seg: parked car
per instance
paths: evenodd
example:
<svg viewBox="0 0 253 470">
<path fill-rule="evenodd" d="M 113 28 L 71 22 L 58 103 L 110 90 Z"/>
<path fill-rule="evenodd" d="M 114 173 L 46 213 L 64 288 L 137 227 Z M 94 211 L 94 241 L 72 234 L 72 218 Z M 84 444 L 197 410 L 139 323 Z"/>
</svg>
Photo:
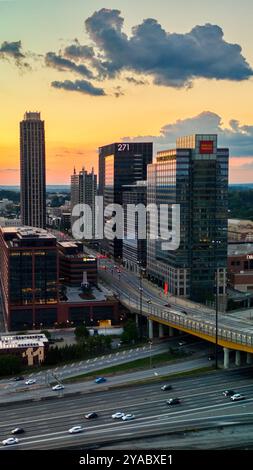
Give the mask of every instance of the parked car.
<svg viewBox="0 0 253 470">
<path fill-rule="evenodd" d="M 106 382 L 106 379 L 103 377 L 99 377 L 95 379 L 95 383 L 98 384 L 105 382 Z"/>
<path fill-rule="evenodd" d="M 17 434 L 21 434 L 25 432 L 26 431 L 22 428 L 16 427 L 18 428 L 16 428 L 11 431 L 11 434 L 15 435 Z"/>
<path fill-rule="evenodd" d="M 233 395 L 229 398 L 233 401 L 237 401 L 244 400 L 245 398 L 245 396 L 239 393 Z"/>
<path fill-rule="evenodd" d="M 86 420 L 87 419 L 94 419 L 98 417 L 98 414 L 94 412 L 91 412 L 85 415 Z"/>
<path fill-rule="evenodd" d="M 169 405 L 173 405 L 180 404 L 181 402 L 179 398 L 172 398 L 168 399 L 166 403 Z"/>
<path fill-rule="evenodd" d="M 78 425 L 79 426 L 75 426 L 69 429 L 69 433 L 73 434 L 82 432 L 83 430 L 84 432 L 84 428 L 82 426 Z"/>
<path fill-rule="evenodd" d="M 171 390 L 172 388 L 172 386 L 168 384 L 164 384 L 166 385 L 161 386 L 161 390 L 164 391 Z"/>
<path fill-rule="evenodd" d="M 231 390 L 225 390 L 224 392 L 223 390 L 223 395 L 226 397 L 230 397 L 234 395 L 235 395 L 235 391 Z"/>
<path fill-rule="evenodd" d="M 11 437 L 9 438 L 8 438 L 2 441 L 2 443 L 5 447 L 5 445 L 11 445 L 16 444 L 20 441 L 17 438 Z"/>
</svg>

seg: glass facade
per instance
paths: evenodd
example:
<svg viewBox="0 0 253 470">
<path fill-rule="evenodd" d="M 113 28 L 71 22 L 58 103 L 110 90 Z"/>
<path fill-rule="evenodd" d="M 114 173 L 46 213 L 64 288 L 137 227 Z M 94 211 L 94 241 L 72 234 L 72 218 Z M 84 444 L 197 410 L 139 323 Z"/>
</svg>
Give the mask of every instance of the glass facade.
<svg viewBox="0 0 253 470">
<path fill-rule="evenodd" d="M 148 240 L 147 261 L 147 269 L 149 276 L 161 284 L 168 282 L 169 292 L 175 295 L 189 296 L 192 300 L 204 302 L 213 299 L 214 294 L 215 276 L 219 277 L 220 294 L 226 294 L 227 237 L 227 227 L 228 207 L 227 203 L 228 191 L 228 161 L 229 153 L 228 149 L 217 149 L 217 135 L 198 135 L 184 137 L 177 140 L 177 149 L 159 152 L 156 163 L 148 167 L 147 203 L 163 204 L 180 204 L 180 247 L 174 251 L 163 251 L 159 240 Z M 171 218 L 168 218 L 168 229 L 171 229 Z M 160 230 L 165 222 L 160 221 Z"/>
<path fill-rule="evenodd" d="M 142 180 L 146 180 L 147 174 L 147 165 L 152 162 L 153 148 L 153 144 L 148 142 L 132 143 L 116 143 L 99 148 L 99 194 L 104 196 L 104 204 L 107 205 L 112 203 L 116 203 L 122 205 L 122 196 L 123 192 L 122 187 L 125 185 L 130 185 Z M 122 256 L 122 240 L 118 239 L 111 241 L 105 238 L 101 246 L 105 252 L 109 253 L 117 258 Z"/>
</svg>

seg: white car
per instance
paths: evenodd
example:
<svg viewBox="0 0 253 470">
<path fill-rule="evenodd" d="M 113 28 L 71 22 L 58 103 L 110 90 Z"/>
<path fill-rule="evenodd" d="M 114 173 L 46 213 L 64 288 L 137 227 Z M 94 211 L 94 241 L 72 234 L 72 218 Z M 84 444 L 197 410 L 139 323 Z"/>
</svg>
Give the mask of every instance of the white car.
<svg viewBox="0 0 253 470">
<path fill-rule="evenodd" d="M 2 443 L 5 447 L 5 445 L 11 445 L 16 444 L 20 441 L 17 438 L 11 437 L 9 438 L 8 438 L 2 441 Z"/>
<path fill-rule="evenodd" d="M 31 385 L 36 383 L 36 379 L 30 379 L 26 381 L 25 384 L 27 385 Z"/>
<path fill-rule="evenodd" d="M 69 429 L 69 433 L 73 434 L 82 432 L 83 430 L 84 432 L 84 428 L 81 426 L 77 426 L 73 427 Z"/>
<path fill-rule="evenodd" d="M 245 399 L 245 396 L 238 393 L 233 395 L 229 398 L 233 401 L 237 401 Z"/>
<path fill-rule="evenodd" d="M 64 389 L 64 385 L 60 384 L 58 384 L 52 387 L 53 392 L 54 391 L 64 390 L 62 389 Z"/>
<path fill-rule="evenodd" d="M 122 419 L 125 415 L 125 413 L 121 412 L 117 412 L 113 414 L 112 417 L 114 419 Z"/>
<path fill-rule="evenodd" d="M 123 416 L 122 419 L 123 421 L 127 421 L 132 420 L 135 418 L 135 415 L 131 414 L 127 414 Z"/>
</svg>

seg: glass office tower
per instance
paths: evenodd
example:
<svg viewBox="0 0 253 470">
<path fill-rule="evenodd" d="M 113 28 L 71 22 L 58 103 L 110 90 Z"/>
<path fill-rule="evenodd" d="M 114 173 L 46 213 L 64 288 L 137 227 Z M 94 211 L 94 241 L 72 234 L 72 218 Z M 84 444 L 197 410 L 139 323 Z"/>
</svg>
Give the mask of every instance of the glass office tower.
<svg viewBox="0 0 253 470">
<path fill-rule="evenodd" d="M 104 196 L 104 206 L 115 203 L 122 205 L 122 201 L 123 185 L 129 185 L 134 184 L 138 181 L 147 179 L 147 165 L 152 162 L 153 144 L 149 142 L 127 143 L 123 143 L 116 143 L 104 146 L 99 148 L 99 195 Z M 116 258 L 122 258 L 122 239 L 108 240 L 105 238 L 101 244 L 103 250 Z"/>
<path fill-rule="evenodd" d="M 147 270 L 149 277 L 161 285 L 167 284 L 169 292 L 174 295 L 189 297 L 193 300 L 203 302 L 213 299 L 215 291 L 215 281 L 217 276 L 220 296 L 225 298 L 226 290 L 227 242 L 227 227 L 228 209 L 227 205 L 228 191 L 228 161 L 229 153 L 228 149 L 217 148 L 217 135 L 195 135 L 177 139 L 177 149 L 159 152 L 156 163 L 148 166 L 147 195 L 147 203 L 163 204 L 180 204 L 180 247 L 174 251 L 162 251 L 161 246 L 161 240 L 147 240 Z M 171 215 L 168 220 L 168 228 L 171 229 Z"/>
</svg>

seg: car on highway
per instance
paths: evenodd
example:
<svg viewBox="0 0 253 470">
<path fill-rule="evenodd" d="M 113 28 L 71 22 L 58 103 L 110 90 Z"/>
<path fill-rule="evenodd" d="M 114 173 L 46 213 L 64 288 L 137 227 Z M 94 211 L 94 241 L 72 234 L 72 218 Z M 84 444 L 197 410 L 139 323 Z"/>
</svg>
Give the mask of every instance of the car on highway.
<svg viewBox="0 0 253 470">
<path fill-rule="evenodd" d="M 85 415 L 86 420 L 87 419 L 94 419 L 98 417 L 98 414 L 95 412 L 91 412 Z"/>
<path fill-rule="evenodd" d="M 125 414 L 122 418 L 123 421 L 127 421 L 132 420 L 136 417 L 135 416 L 134 414 Z"/>
<path fill-rule="evenodd" d="M 75 426 L 71 428 L 70 428 L 68 432 L 71 434 L 74 434 L 79 433 L 84 431 L 84 428 L 82 426 L 78 425 L 79 426 Z"/>
<path fill-rule="evenodd" d="M 114 419 L 122 419 L 125 415 L 125 413 L 121 412 L 117 412 L 113 414 L 112 417 Z"/>
<path fill-rule="evenodd" d="M 237 401 L 244 400 L 245 398 L 245 396 L 239 393 L 233 395 L 229 398 L 233 401 Z"/>
<path fill-rule="evenodd" d="M 107 381 L 106 380 L 104 377 L 99 377 L 97 378 L 96 378 L 94 382 L 97 384 L 99 384 Z"/>
<path fill-rule="evenodd" d="M 211 354 L 208 356 L 208 360 L 210 361 L 215 360 L 215 355 Z"/>
<path fill-rule="evenodd" d="M 180 346 L 183 346 L 187 344 L 185 341 L 182 341 L 178 342 L 179 347 Z"/>
<path fill-rule="evenodd" d="M 235 395 L 235 391 L 231 390 L 225 390 L 224 392 L 223 390 L 223 395 L 226 397 L 230 397 L 234 395 Z"/>
<path fill-rule="evenodd" d="M 20 377 L 16 377 L 15 376 L 14 381 L 20 381 L 24 380 L 24 377 L 22 376 L 18 376 Z"/>
<path fill-rule="evenodd" d="M 64 389 L 65 388 L 64 385 L 60 384 L 58 384 L 52 387 L 53 392 L 54 391 L 59 391 Z"/>
<path fill-rule="evenodd" d="M 11 431 L 11 434 L 15 435 L 17 434 L 21 434 L 25 432 L 26 431 L 22 428 L 16 427 L 18 428 L 16 428 Z"/>
<path fill-rule="evenodd" d="M 165 402 L 169 405 L 173 405 L 180 404 L 181 402 L 179 398 L 171 398 L 169 399 Z"/>
<path fill-rule="evenodd" d="M 30 379 L 26 381 L 25 384 L 27 385 L 31 385 L 36 383 L 36 379 Z"/>
<path fill-rule="evenodd" d="M 161 390 L 163 391 L 167 391 L 172 389 L 172 386 L 168 384 L 164 384 L 166 385 L 161 386 Z"/>
<path fill-rule="evenodd" d="M 17 438 L 11 437 L 9 438 L 8 438 L 2 441 L 2 443 L 5 447 L 5 445 L 11 445 L 16 444 L 20 441 Z"/>
</svg>

